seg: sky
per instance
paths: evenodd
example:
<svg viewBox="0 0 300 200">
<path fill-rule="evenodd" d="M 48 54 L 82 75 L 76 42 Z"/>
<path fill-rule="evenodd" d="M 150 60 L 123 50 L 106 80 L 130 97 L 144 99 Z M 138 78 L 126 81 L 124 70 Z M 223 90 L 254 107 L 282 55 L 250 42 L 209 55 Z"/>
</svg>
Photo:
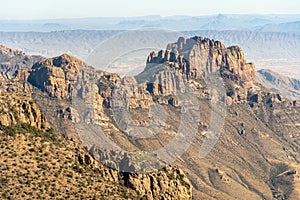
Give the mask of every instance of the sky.
<svg viewBox="0 0 300 200">
<path fill-rule="evenodd" d="M 103 17 L 127 17 L 151 15 L 171 16 L 176 15 L 182 15 L 197 16 L 215 14 L 300 14 L 300 0 L 215 0 L 139 0 L 25 0 L 0 0 L 1 6 L 0 19 L 46 19 L 69 18 Z"/>
</svg>

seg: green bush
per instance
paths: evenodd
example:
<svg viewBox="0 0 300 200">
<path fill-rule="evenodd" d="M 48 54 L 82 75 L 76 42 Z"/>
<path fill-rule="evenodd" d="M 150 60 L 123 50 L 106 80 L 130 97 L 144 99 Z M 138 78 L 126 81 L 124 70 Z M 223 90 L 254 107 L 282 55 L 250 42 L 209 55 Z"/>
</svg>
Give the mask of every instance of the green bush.
<svg viewBox="0 0 300 200">
<path fill-rule="evenodd" d="M 53 129 L 51 128 L 45 131 L 41 130 L 26 123 L 21 123 L 23 124 L 18 124 L 7 126 L 3 128 L 4 132 L 8 135 L 14 137 L 17 135 L 15 134 L 22 134 L 29 133 L 33 135 L 35 137 L 39 137 L 47 141 L 53 141 L 57 142 L 58 140 L 58 136 L 55 134 Z"/>
</svg>

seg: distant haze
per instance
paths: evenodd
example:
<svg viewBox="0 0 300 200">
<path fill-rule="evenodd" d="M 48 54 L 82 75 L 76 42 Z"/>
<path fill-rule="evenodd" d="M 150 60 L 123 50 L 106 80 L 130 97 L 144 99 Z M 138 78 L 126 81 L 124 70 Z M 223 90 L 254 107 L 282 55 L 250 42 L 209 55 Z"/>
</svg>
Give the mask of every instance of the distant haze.
<svg viewBox="0 0 300 200">
<path fill-rule="evenodd" d="M 1 2 L 1 7 L 0 20 L 7 19 L 46 19 L 69 18 L 102 17 L 127 17 L 151 15 L 169 16 L 180 15 L 198 16 L 223 13 L 221 14 L 300 14 L 300 0 L 288 0 L 284 1 L 280 0 L 253 0 L 249 1 L 233 0 L 212 0 L 208 1 L 194 0 L 150 0 L 101 0 L 62 0 L 29 0 L 25 1 L 15 0 Z"/>
<path fill-rule="evenodd" d="M 118 17 L 110 18 L 106 17 L 84 18 L 60 19 L 36 20 L 0 20 L 0 32 L 26 32 L 30 31 L 39 32 L 60 31 L 69 30 L 124 30 L 149 29 L 149 28 L 179 31 L 202 30 L 245 30 L 269 32 L 300 32 L 300 14 L 296 15 L 270 14 L 266 15 L 256 14 L 217 14 L 215 15 L 191 16 L 175 16 L 163 17 L 159 15 L 152 15 L 137 17 Z"/>
</svg>

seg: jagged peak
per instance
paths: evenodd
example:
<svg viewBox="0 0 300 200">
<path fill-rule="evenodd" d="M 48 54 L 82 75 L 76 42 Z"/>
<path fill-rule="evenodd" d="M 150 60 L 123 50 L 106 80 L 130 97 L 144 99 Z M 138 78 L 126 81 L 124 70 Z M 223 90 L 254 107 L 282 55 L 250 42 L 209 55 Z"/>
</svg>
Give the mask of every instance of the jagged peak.
<svg viewBox="0 0 300 200">
<path fill-rule="evenodd" d="M 220 42 L 199 36 L 195 36 L 187 39 L 182 37 L 178 38 L 177 42 L 168 44 L 166 50 L 160 51 L 158 53 L 152 52 L 147 60 L 147 69 L 155 64 L 160 64 L 164 63 L 169 64 L 170 67 L 180 70 L 189 78 L 199 78 L 208 74 L 219 71 L 222 73 L 222 76 L 243 84 L 250 86 L 254 82 L 255 74 L 254 65 L 251 63 L 247 63 L 245 56 L 242 50 L 239 46 L 231 46 L 227 48 Z"/>
<path fill-rule="evenodd" d="M 171 50 L 176 44 L 179 49 L 187 49 L 191 48 L 195 45 L 200 45 L 201 49 L 207 49 L 214 48 L 225 49 L 225 45 L 220 42 L 221 41 L 216 41 L 212 39 L 207 38 L 200 36 L 196 36 L 189 38 L 179 37 L 176 43 L 172 43 L 168 45 L 167 49 Z"/>
<path fill-rule="evenodd" d="M 79 69 L 83 67 L 85 68 L 88 67 L 86 63 L 83 61 L 75 57 L 68 54 L 63 54 L 61 55 L 53 58 L 49 58 L 44 60 L 40 62 L 35 64 L 32 68 L 34 69 L 46 66 L 52 66 L 62 68 L 64 69 L 73 68 Z"/>
<path fill-rule="evenodd" d="M 3 45 L 0 45 L 0 54 L 6 55 L 9 56 L 24 55 L 25 57 L 25 53 L 20 50 L 16 49 L 9 48 Z"/>
<path fill-rule="evenodd" d="M 66 54 L 61 54 L 63 55 L 54 58 L 53 61 L 53 65 L 58 67 L 62 67 L 62 66 L 71 64 L 74 63 L 72 64 L 77 64 L 81 66 L 86 66 L 86 64 L 81 60 L 73 56 Z"/>
</svg>

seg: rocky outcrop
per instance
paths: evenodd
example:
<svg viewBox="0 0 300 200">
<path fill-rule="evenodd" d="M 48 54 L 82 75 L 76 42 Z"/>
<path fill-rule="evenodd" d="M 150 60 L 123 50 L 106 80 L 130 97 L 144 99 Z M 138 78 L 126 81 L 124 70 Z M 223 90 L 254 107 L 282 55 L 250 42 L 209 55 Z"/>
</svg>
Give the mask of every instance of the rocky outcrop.
<svg viewBox="0 0 300 200">
<path fill-rule="evenodd" d="M 105 177 L 108 177 L 108 181 L 114 181 L 123 182 L 125 186 L 132 189 L 138 193 L 143 198 L 151 200 L 160 199 L 166 199 L 170 200 L 177 199 L 179 200 L 192 199 L 192 192 L 193 188 L 189 180 L 183 171 L 177 167 L 167 165 L 158 170 L 156 169 L 152 169 L 151 172 L 145 173 L 134 173 L 134 169 L 133 165 L 127 161 L 131 160 L 126 153 L 122 155 L 122 157 L 115 152 L 110 152 L 110 154 L 105 154 L 101 153 L 102 158 L 100 158 L 101 162 L 106 164 L 106 166 L 113 166 L 113 165 L 106 163 L 109 162 L 113 162 L 116 158 L 111 159 L 107 157 L 115 156 L 116 157 L 120 156 L 122 160 L 119 164 L 125 165 L 133 171 L 130 173 L 124 172 L 115 173 L 119 171 L 110 169 L 109 173 L 105 172 L 106 173 Z M 95 149 L 91 149 L 90 151 L 94 158 L 99 159 L 100 154 L 96 155 L 95 156 L 96 150 L 98 154 L 100 152 Z M 81 157 L 82 162 L 90 163 L 90 159 L 86 154 L 86 157 Z M 140 163 L 144 168 L 148 168 L 146 163 Z M 116 165 L 112 168 L 117 169 Z"/>
<path fill-rule="evenodd" d="M 149 108 L 153 102 L 152 96 L 146 89 L 146 85 L 139 86 L 131 79 L 127 77 L 121 80 L 118 75 L 105 72 L 98 72 L 90 68 L 83 62 L 71 56 L 65 54 L 61 56 L 36 63 L 29 71 L 23 70 L 19 70 L 12 80 L 7 74 L 3 74 L 2 79 L 9 83 L 16 82 L 20 83 L 27 80 L 31 84 L 43 92 L 43 98 L 54 97 L 56 106 L 52 105 L 51 109 L 46 109 L 50 105 L 40 103 L 48 101 L 43 101 L 37 92 L 35 97 L 43 108 L 42 110 L 47 112 L 47 116 L 52 114 L 56 116 L 56 119 L 51 119 L 51 123 L 56 123 L 63 126 L 65 120 L 74 124 L 82 120 L 79 115 L 84 107 L 79 107 L 75 102 L 68 104 L 66 100 L 77 97 L 85 102 L 93 104 L 93 110 L 86 116 L 85 120 L 90 117 L 93 123 L 101 125 L 105 124 L 110 127 L 104 108 L 108 109 L 117 106 L 125 101 L 118 102 L 110 100 L 113 97 L 128 97 L 127 106 L 134 109 L 139 108 Z M 117 185 L 123 183 L 126 187 L 139 194 L 142 198 L 153 199 L 192 199 L 192 185 L 186 177 L 182 170 L 169 166 L 163 169 L 147 174 L 138 174 L 121 172 L 106 167 L 96 160 L 89 153 L 82 151 L 78 146 L 78 162 L 82 165 L 88 166 L 101 175 L 106 181 Z M 18 123 L 26 123 L 40 128 L 49 127 L 44 116 L 33 101 L 29 95 L 25 98 L 23 93 L 19 93 L 20 99 L 15 100 L 13 93 L 5 94 L 12 97 L 6 100 L 13 106 L 3 111 L 6 115 L 1 115 L 0 122 L 2 126 L 6 126 Z M 57 99 L 62 100 L 61 105 Z"/>
<path fill-rule="evenodd" d="M 151 96 L 157 96 L 161 95 L 170 97 L 164 99 L 159 98 L 162 103 L 179 106 L 177 99 L 172 96 L 178 91 L 182 92 L 187 88 L 191 80 L 202 79 L 212 73 L 220 71 L 222 77 L 232 80 L 236 84 L 232 90 L 227 95 L 235 101 L 245 101 L 247 98 L 247 89 L 253 86 L 255 76 L 254 69 L 254 65 L 247 63 L 243 52 L 239 47 L 235 46 L 227 48 L 220 42 L 199 37 L 189 38 L 190 39 L 180 38 L 176 43 L 168 45 L 167 50 L 163 50 L 157 53 L 153 52 L 148 56 L 146 69 L 134 79 L 124 78 L 121 82 L 118 76 L 111 74 L 99 73 L 95 71 L 89 74 L 87 65 L 81 61 L 73 57 L 66 54 L 52 59 L 45 60 L 34 65 L 28 76 L 28 81 L 34 86 L 53 97 L 61 99 L 68 99 L 74 94 L 73 91 L 82 93 L 77 95 L 84 95 L 86 90 L 94 90 L 97 95 L 93 94 L 97 100 L 98 104 L 105 104 L 107 107 L 116 106 L 121 102 L 111 101 L 108 98 L 116 95 L 126 97 L 126 107 L 135 108 L 139 107 L 146 108 L 150 106 L 154 102 Z M 195 87 L 204 89 L 200 95 L 209 98 L 209 91 L 202 85 L 197 83 Z M 88 77 L 92 77 L 95 82 L 99 77 L 100 81 L 97 83 L 98 89 L 90 81 Z M 78 87 L 75 88 L 75 84 L 81 82 L 85 82 Z M 111 83 L 116 86 L 113 89 Z M 122 84 L 122 88 L 118 87 Z"/>
<path fill-rule="evenodd" d="M 10 74 L 10 75 L 14 75 L 16 71 L 22 69 L 27 68 L 31 68 L 33 64 L 40 61 L 44 59 L 45 58 L 41 56 L 27 55 L 23 52 L 19 50 L 11 49 L 4 46 L 0 45 L 0 72 L 4 72 Z"/>
<path fill-rule="evenodd" d="M 26 82 L 26 77 L 23 77 L 29 74 L 27 70 L 18 70 L 15 77 L 11 77 L 9 74 L 2 72 L 0 72 L 0 95 L 1 93 L 12 92 L 24 92 L 31 93 L 31 90 L 32 86 Z"/>
<path fill-rule="evenodd" d="M 1 94 L 0 97 L 0 126 L 8 126 L 16 124 L 20 124 L 25 123 L 40 129 L 45 129 L 49 128 L 49 125 L 45 117 L 42 113 L 37 105 L 30 96 L 25 93 L 22 93 L 18 92 L 16 93 L 11 93 Z"/>
<path fill-rule="evenodd" d="M 29 74 L 29 81 L 44 93 L 40 100 L 43 104 L 39 104 L 48 109 L 47 113 L 53 114 L 53 123 L 57 123 L 57 127 L 62 129 L 67 130 L 62 124 L 63 120 L 68 122 L 76 131 L 80 131 L 84 139 L 82 143 L 90 153 L 86 152 L 78 156 L 79 162 L 89 166 L 100 173 L 110 181 L 123 184 L 127 187 L 139 192 L 142 197 L 150 199 L 191 199 L 191 185 L 177 167 L 168 167 L 145 174 L 137 174 L 138 168 L 133 165 L 137 161 L 125 156 L 125 151 L 144 157 L 143 162 L 137 162 L 144 169 L 153 152 L 168 145 L 177 133 L 179 124 L 185 125 L 189 131 L 189 121 L 193 121 L 195 117 L 184 120 L 180 119 L 180 103 L 173 92 L 185 90 L 186 85 L 192 89 L 198 97 L 201 115 L 199 121 L 198 131 L 192 145 L 174 162 L 183 169 L 195 186 L 194 191 L 195 199 L 237 199 L 242 196 L 246 199 L 272 199 L 274 191 L 270 182 L 272 167 L 276 162 L 293 163 L 298 163 L 299 157 L 299 102 L 295 101 L 291 102 L 283 96 L 270 91 L 255 82 L 254 77 L 254 65 L 246 63 L 244 55 L 239 47 L 231 47 L 227 48 L 219 42 L 198 37 L 188 39 L 180 38 L 177 43 L 170 44 L 166 50 L 150 54 L 145 71 L 135 77 L 128 77 L 121 79 L 118 75 L 105 72 L 86 71 L 87 67 L 81 67 L 81 62 L 69 56 L 65 55 L 38 63 Z M 225 99 L 227 104 L 226 120 L 218 141 L 211 152 L 204 159 L 198 159 L 204 140 L 212 138 L 209 128 L 220 121 L 211 121 L 211 93 L 209 87 L 205 85 L 205 78 L 219 70 L 227 90 Z M 103 143 L 96 143 L 103 140 L 104 136 L 121 149 L 106 152 Z M 125 117 L 132 117 L 126 125 L 116 121 L 121 118 L 116 109 L 120 107 L 126 108 Z M 159 104 L 157 109 L 166 109 L 162 116 L 151 115 L 153 102 Z M 130 173 L 119 172 L 115 170 L 104 168 L 98 161 L 115 169 L 120 169 L 121 164 L 130 168 Z M 140 138 L 138 134 L 134 135 L 136 130 L 144 131 L 146 138 Z M 79 104 L 68 101 L 74 95 L 79 98 Z M 157 124 L 160 129 L 153 129 L 152 133 L 145 131 Z M 20 80 L 27 77 L 25 72 L 19 74 Z M 109 166 L 109 162 L 117 161 Z M 53 106 L 54 102 L 60 105 Z"/>
<path fill-rule="evenodd" d="M 253 88 L 255 81 L 255 76 L 254 65 L 251 63 L 247 63 L 245 56 L 240 47 L 236 46 L 232 46 L 227 48 L 220 42 L 197 36 L 189 39 L 183 38 L 179 38 L 177 42 L 168 45 L 166 50 L 159 51 L 158 53 L 153 52 L 148 56 L 146 68 L 142 74 L 148 74 L 153 77 L 148 81 L 149 91 L 156 95 L 159 94 L 169 95 L 175 91 L 185 90 L 186 86 L 193 82 L 195 90 L 199 90 L 200 96 L 205 97 L 210 99 L 210 88 L 206 88 L 205 79 L 209 78 L 211 74 L 219 74 L 225 81 L 230 80 L 227 86 L 229 86 L 227 94 L 228 96 L 228 102 L 234 101 L 237 102 L 246 102 L 248 89 Z M 157 68 L 161 68 L 162 73 L 157 73 Z M 166 66 L 169 70 L 164 70 Z M 198 81 L 202 80 L 203 84 Z"/>
<path fill-rule="evenodd" d="M 111 107 L 115 108 L 119 107 L 124 108 L 150 108 L 153 103 L 153 99 L 150 93 L 146 90 L 146 86 L 144 85 L 138 85 L 137 81 L 132 77 L 124 77 L 121 82 L 121 86 L 117 87 L 112 91 L 111 95 L 112 99 L 110 104 Z"/>
<path fill-rule="evenodd" d="M 150 67 L 153 64 L 168 63 L 171 68 L 174 68 L 179 70 L 189 78 L 200 78 L 214 72 L 220 71 L 223 77 L 225 77 L 240 83 L 245 86 L 249 87 L 255 82 L 255 77 L 254 64 L 246 62 L 245 56 L 241 48 L 237 46 L 233 46 L 226 48 L 221 42 L 195 36 L 195 37 L 187 39 L 182 37 L 175 43 L 169 44 L 166 51 L 161 51 L 157 53 L 153 52 L 150 55 L 147 60 L 147 63 Z"/>
<path fill-rule="evenodd" d="M 61 55 L 61 56 L 45 60 L 35 64 L 32 69 L 28 78 L 29 83 L 38 88 L 44 92 L 48 93 L 51 97 L 55 97 L 60 99 L 67 98 L 71 98 L 75 82 L 77 81 L 78 75 L 80 72 L 81 68 L 88 68 L 88 66 L 82 61 L 76 58 L 66 54 Z"/>
<path fill-rule="evenodd" d="M 0 45 L 0 93 L 11 92 L 15 92 L 20 91 L 30 93 L 31 91 L 31 85 L 27 83 L 28 75 L 29 77 L 30 70 L 33 64 L 40 61 L 45 58 L 41 56 L 37 56 L 27 55 L 21 51 L 13 49 L 8 48 Z"/>
<path fill-rule="evenodd" d="M 173 200 L 174 199 L 182 200 L 187 199 L 192 199 L 192 187 L 189 181 L 182 170 L 168 166 L 162 170 L 155 172 L 157 173 L 143 174 L 125 174 L 124 180 L 126 185 L 131 188 L 138 192 L 141 196 L 150 200 L 159 199 Z"/>
<path fill-rule="evenodd" d="M 87 152 L 85 148 L 84 149 L 80 143 L 66 140 L 63 144 L 69 143 L 68 151 L 73 148 L 74 152 L 69 152 L 69 154 L 63 156 L 69 156 L 78 160 L 78 165 L 73 166 L 74 170 L 79 173 L 83 173 L 87 168 L 97 176 L 101 177 L 101 181 L 103 184 L 108 183 L 113 187 L 123 187 L 128 189 L 141 198 L 145 198 L 154 200 L 157 199 L 192 199 L 192 186 L 183 171 L 175 167 L 168 166 L 163 169 L 147 174 L 139 174 L 120 172 L 117 170 L 106 167 Z M 44 130 L 49 130 L 50 127 L 45 117 L 29 95 L 20 92 L 16 93 L 11 93 L 0 95 L 0 133 L 3 127 L 25 124 Z M 72 108 L 68 108 L 63 111 L 62 115 L 70 120 L 74 120 L 74 112 L 77 112 Z M 55 133 L 48 132 L 48 134 L 53 134 Z"/>
</svg>

